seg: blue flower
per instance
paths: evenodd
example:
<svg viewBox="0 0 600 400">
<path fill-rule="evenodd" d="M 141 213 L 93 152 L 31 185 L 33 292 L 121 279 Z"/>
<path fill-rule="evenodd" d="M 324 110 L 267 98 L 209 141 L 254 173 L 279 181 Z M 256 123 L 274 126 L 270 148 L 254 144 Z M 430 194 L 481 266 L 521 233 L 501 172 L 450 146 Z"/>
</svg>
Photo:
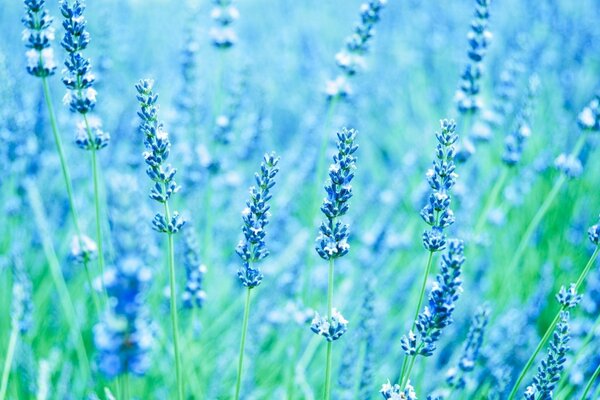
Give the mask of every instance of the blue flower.
<svg viewBox="0 0 600 400">
<path fill-rule="evenodd" d="M 243 264 L 238 271 L 238 276 L 244 286 L 251 288 L 258 286 L 261 283 L 263 276 L 255 263 L 267 257 L 269 253 L 266 247 L 265 240 L 266 233 L 265 228 L 269 221 L 270 214 L 269 211 L 270 207 L 269 202 L 271 198 L 270 190 L 275 184 L 274 179 L 279 170 L 277 166 L 279 159 L 274 152 L 270 154 L 265 154 L 261 164 L 260 173 L 255 173 L 256 186 L 250 187 L 250 198 L 246 203 L 246 207 L 242 213 L 243 225 L 242 230 L 244 237 L 237 246 L 236 251 L 242 260 Z"/>
<path fill-rule="evenodd" d="M 570 339 L 569 328 L 569 314 L 566 310 L 560 313 L 560 321 L 556 327 L 548 349 L 546 358 L 542 360 L 537 373 L 533 379 L 533 383 L 527 388 L 523 397 L 527 400 L 548 400 L 552 399 L 552 392 L 560 378 L 560 374 L 564 368 L 564 364 L 566 360 L 566 354 L 569 349 L 568 344 Z"/>
<path fill-rule="evenodd" d="M 521 159 L 525 143 L 531 135 L 531 125 L 530 127 L 533 102 L 533 98 L 537 89 L 538 82 L 535 78 L 531 78 L 527 95 L 527 96 L 521 109 L 517 117 L 516 127 L 505 137 L 505 151 L 502 158 L 503 162 L 509 166 L 515 166 Z"/>
<path fill-rule="evenodd" d="M 20 333 L 24 334 L 29 331 L 32 325 L 33 302 L 32 297 L 32 284 L 26 273 L 19 268 L 15 268 L 12 290 L 12 299 L 10 315 L 13 328 L 14 327 L 18 327 Z"/>
<path fill-rule="evenodd" d="M 557 301 L 562 305 L 564 309 L 568 309 L 573 308 L 580 302 L 583 296 L 577 294 L 576 284 L 572 283 L 568 289 L 563 285 L 560 289 L 559 293 L 556 296 Z"/>
<path fill-rule="evenodd" d="M 453 120 L 444 120 L 441 121 L 441 132 L 436 132 L 436 136 L 438 143 L 436 150 L 436 159 L 433 163 L 433 168 L 427 172 L 427 180 L 432 190 L 428 202 L 421 211 L 420 215 L 427 224 L 431 226 L 431 229 L 423 233 L 423 241 L 425 248 L 432 252 L 443 250 L 446 243 L 446 237 L 443 230 L 454 223 L 454 215 L 450 207 L 451 198 L 449 193 L 456 182 L 457 175 L 455 172 L 456 167 L 454 163 L 455 149 L 454 145 L 458 139 L 458 135 L 455 132 L 456 126 Z"/>
<path fill-rule="evenodd" d="M 588 229 L 588 235 L 589 239 L 594 245 L 599 246 L 600 244 L 600 215 L 599 218 L 599 222 Z"/>
<path fill-rule="evenodd" d="M 213 0 L 214 6 L 211 12 L 211 17 L 217 26 L 211 29 L 209 33 L 213 46 L 219 49 L 227 49 L 233 46 L 237 41 L 237 35 L 230 25 L 239 18 L 239 10 L 232 4 L 233 0 Z"/>
<path fill-rule="evenodd" d="M 374 26 L 380 19 L 380 12 L 386 4 L 388 0 L 371 0 L 362 4 L 360 10 L 360 22 L 355 26 L 354 31 L 346 40 L 344 47 L 335 56 L 337 66 L 341 69 L 342 73 L 333 80 L 327 82 L 326 89 L 326 93 L 329 99 L 346 97 L 352 92 L 349 84 L 347 78 L 354 76 L 360 69 L 364 68 L 365 64 L 364 57 L 369 48 L 369 43 L 374 35 L 375 31 Z"/>
<path fill-rule="evenodd" d="M 482 75 L 483 68 L 482 63 L 492 36 L 488 28 L 490 0 L 476 0 L 475 17 L 471 23 L 471 29 L 467 36 L 469 47 L 467 53 L 469 59 L 461 76 L 461 82 L 455 96 L 458 110 L 461 114 L 476 113 L 481 107 L 481 103 L 477 96 L 480 91 L 480 86 L 479 81 Z"/>
<path fill-rule="evenodd" d="M 355 144 L 356 130 L 343 128 L 341 132 L 337 133 L 338 140 L 337 144 L 338 152 L 333 159 L 334 163 L 329 167 L 329 179 L 325 187 L 327 195 L 322 204 L 321 209 L 327 220 L 321 224 L 316 242 L 316 250 L 320 257 L 326 260 L 338 258 L 348 253 L 350 247 L 347 242 L 349 235 L 349 226 L 335 219 L 345 215 L 349 207 L 348 201 L 352 196 L 352 189 L 351 182 L 354 177 L 356 159 L 354 154 L 359 147 Z"/>
<path fill-rule="evenodd" d="M 409 380 L 403 390 L 398 384 L 392 385 L 389 381 L 381 386 L 380 392 L 384 399 L 391 400 L 417 400 L 417 396 L 411 384 Z"/>
<path fill-rule="evenodd" d="M 586 131 L 600 131 L 600 93 L 595 95 L 588 105 L 582 110 L 578 117 L 578 124 L 580 128 Z"/>
<path fill-rule="evenodd" d="M 198 251 L 199 244 L 196 236 L 193 230 L 189 229 L 184 233 L 184 246 L 185 250 L 184 257 L 184 264 L 186 271 L 186 283 L 182 297 L 184 308 L 202 307 L 207 294 L 202 288 L 203 279 L 207 269 L 205 265 L 201 263 Z"/>
<path fill-rule="evenodd" d="M 45 0 L 25 0 L 26 14 L 22 19 L 25 29 L 23 32 L 23 39 L 26 43 L 26 47 L 30 49 L 26 52 L 28 73 L 34 76 L 43 78 L 54 74 L 56 67 L 53 50 L 50 43 L 54 40 L 54 30 L 51 26 L 53 19 L 48 13 L 45 7 Z"/>
<path fill-rule="evenodd" d="M 173 180 L 177 170 L 166 162 L 169 156 L 171 146 L 168 133 L 164 129 L 163 124 L 158 119 L 158 108 L 157 103 L 158 95 L 153 92 L 154 80 L 143 79 L 135 86 L 138 93 L 137 98 L 140 103 L 140 110 L 137 115 L 141 118 L 140 131 L 144 136 L 144 144 L 147 151 L 142 154 L 148 167 L 146 173 L 154 183 L 149 196 L 159 203 L 167 203 L 171 196 L 180 190 L 180 186 Z M 152 221 L 153 227 L 156 231 L 170 234 L 178 232 L 185 225 L 185 221 L 176 210 L 169 218 L 161 213 L 157 213 Z"/>
<path fill-rule="evenodd" d="M 98 352 L 98 364 L 100 371 L 108 377 L 113 378 L 121 374 L 130 373 L 140 376 L 144 374 L 150 367 L 149 353 L 154 343 L 154 330 L 145 307 L 143 295 L 152 275 L 149 269 L 144 266 L 137 258 L 126 258 L 119 263 L 117 267 L 106 271 L 104 279 L 109 300 L 108 309 L 94 329 L 94 342 Z"/>
<path fill-rule="evenodd" d="M 347 330 L 348 322 L 338 310 L 334 308 L 332 310 L 331 321 L 325 316 L 320 316 L 316 311 L 310 327 L 313 332 L 324 337 L 327 341 L 331 342 L 340 338 Z"/>
<path fill-rule="evenodd" d="M 461 270 L 464 260 L 464 243 L 459 240 L 453 239 L 448 241 L 448 252 L 442 256 L 441 269 L 430 292 L 427 306 L 418 316 L 416 323 L 416 332 L 411 331 L 401 339 L 401 346 L 407 355 L 421 355 L 427 357 L 432 355 L 436 348 L 436 343 L 439 339 L 443 330 L 453 322 L 452 317 L 456 302 L 462 289 Z"/>
</svg>

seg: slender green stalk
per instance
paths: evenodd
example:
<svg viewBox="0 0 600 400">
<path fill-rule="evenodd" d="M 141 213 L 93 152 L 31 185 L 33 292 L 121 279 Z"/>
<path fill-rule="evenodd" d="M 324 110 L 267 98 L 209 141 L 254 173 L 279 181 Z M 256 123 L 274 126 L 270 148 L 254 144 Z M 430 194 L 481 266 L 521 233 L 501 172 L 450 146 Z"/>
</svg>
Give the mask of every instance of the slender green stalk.
<svg viewBox="0 0 600 400">
<path fill-rule="evenodd" d="M 331 384 L 332 362 L 332 341 L 327 341 L 326 364 L 325 387 L 324 396 L 324 400 L 330 400 Z M 327 312 L 328 318 L 328 322 L 331 323 L 333 306 L 334 277 L 334 260 L 332 257 L 329 261 L 328 284 L 328 292 L 327 296 L 328 304 L 328 308 Z"/>
<path fill-rule="evenodd" d="M 88 380 L 91 375 L 89 361 L 73 304 L 56 254 L 51 239 L 53 237 L 47 224 L 47 220 L 38 189 L 32 181 L 27 179 L 24 184 L 39 233 L 39 235 L 50 269 L 51 276 L 55 284 L 61 305 L 70 328 L 70 332 L 73 337 L 74 342 L 79 364 L 78 369 L 82 375 L 83 382 L 87 384 Z"/>
<path fill-rule="evenodd" d="M 10 336 L 8 347 L 6 354 L 0 387 L 0 400 L 5 400 L 8 386 L 8 382 L 15 350 L 19 334 L 19 327 L 17 323 L 13 323 Z"/>
<path fill-rule="evenodd" d="M 420 291 L 416 310 L 411 328 L 411 331 L 414 331 L 418 317 L 420 311 L 422 306 L 427 282 L 430 272 L 432 265 L 433 256 L 434 252 L 429 250 L 429 253 L 424 276 Z M 405 377 L 405 373 L 406 369 L 409 364 L 409 356 L 405 355 L 403 362 L 400 379 L 401 386 L 403 384 Z M 411 365 L 408 375 L 414 363 L 414 355 L 410 363 Z"/>
<path fill-rule="evenodd" d="M 600 363 L 587 383 L 581 398 L 581 400 L 585 400 L 589 398 L 587 396 L 590 391 L 594 383 L 600 375 Z M 592 398 L 591 396 L 590 399 Z"/>
<path fill-rule="evenodd" d="M 245 344 L 246 337 L 248 324 L 249 320 L 251 288 L 247 288 L 244 311 L 243 323 L 241 337 L 239 354 L 238 361 L 238 366 L 236 386 L 235 393 L 235 400 L 238 400 L 239 398 L 241 388 L 243 364 Z"/>
<path fill-rule="evenodd" d="M 567 176 L 562 173 L 556 181 L 551 190 L 527 227 L 527 228 L 520 241 L 507 270 L 503 272 L 502 276 L 518 276 L 515 272 L 524 254 L 535 231 L 554 202 L 563 185 L 564 185 L 567 180 Z M 581 134 L 570 156 L 578 156 L 585 143 L 585 135 Z"/>
<path fill-rule="evenodd" d="M 97 150 L 92 147 L 91 152 L 91 158 L 93 181 L 95 214 L 96 224 L 96 237 L 98 248 L 98 261 L 103 291 L 105 290 L 104 279 L 104 270 L 105 266 L 104 253 L 102 227 L 100 197 L 99 180 L 98 174 Z M 83 118 L 88 138 L 92 143 L 92 134 L 88 119 L 86 114 L 83 114 Z"/>
<path fill-rule="evenodd" d="M 537 356 L 541 350 L 546 344 L 559 321 L 561 312 L 565 310 L 566 306 L 562 306 L 556 314 L 554 319 L 548 327 L 546 331 L 535 350 L 527 362 L 514 385 L 510 394 L 508 400 L 514 399 L 521 383 L 534 362 Z M 582 271 L 576 283 L 576 290 L 578 290 L 583 283 L 596 259 L 600 250 L 598 245 Z"/>
<path fill-rule="evenodd" d="M 176 299 L 177 295 L 175 277 L 175 267 L 174 252 L 173 233 L 167 233 L 168 251 L 169 280 L 170 282 L 170 298 L 171 320 L 173 333 L 175 360 L 178 400 L 184 400 L 184 389 L 183 385 L 181 367 L 179 334 L 178 321 L 177 301 Z M 166 221 L 171 221 L 171 217 L 168 202 L 164 202 L 165 212 Z"/>
<path fill-rule="evenodd" d="M 81 248 L 83 248 L 82 234 L 80 229 L 79 220 L 75 205 L 72 186 L 72 183 L 68 166 L 56 120 L 55 113 L 51 97 L 49 85 L 46 77 L 41 77 L 45 102 L 48 110 L 51 127 L 55 143 L 61 166 L 62 173 L 65 184 L 72 220 L 76 233 L 77 239 Z M 92 298 L 96 308 L 97 313 L 99 316 L 99 303 L 93 285 L 89 271 L 87 256 L 83 262 Z"/>
<path fill-rule="evenodd" d="M 475 226 L 474 231 L 475 235 L 477 235 L 481 232 L 485 225 L 487 220 L 488 215 L 495 205 L 497 201 L 499 195 L 505 183 L 508 176 L 509 169 L 505 166 L 490 192 L 490 194 L 483 208 Z"/>
<path fill-rule="evenodd" d="M 124 375 L 123 373 L 122 386 L 123 384 L 122 393 L 122 400 L 128 400 L 131 398 L 130 394 L 129 375 L 130 374 L 126 373 Z"/>
</svg>

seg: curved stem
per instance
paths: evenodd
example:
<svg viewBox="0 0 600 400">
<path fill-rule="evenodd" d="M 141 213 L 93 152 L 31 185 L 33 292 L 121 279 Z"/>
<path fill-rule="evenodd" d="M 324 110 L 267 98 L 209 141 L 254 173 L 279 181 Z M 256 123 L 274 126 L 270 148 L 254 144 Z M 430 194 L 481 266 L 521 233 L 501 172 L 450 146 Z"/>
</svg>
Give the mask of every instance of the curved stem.
<svg viewBox="0 0 600 400">
<path fill-rule="evenodd" d="M 239 354 L 238 361 L 238 369 L 236 385 L 235 396 L 235 400 L 238 400 L 241 388 L 242 374 L 244 353 L 246 336 L 249 318 L 251 288 L 247 288 L 247 293 L 246 293 L 244 313 L 242 330 L 241 337 Z"/>
<path fill-rule="evenodd" d="M 168 243 L 168 262 L 169 270 L 170 292 L 170 300 L 171 318 L 174 342 L 174 346 L 175 360 L 178 400 L 184 400 L 184 390 L 181 371 L 180 346 L 179 339 L 178 316 L 176 296 L 177 297 L 175 273 L 174 248 L 173 239 L 173 233 L 167 233 Z M 166 220 L 170 222 L 171 218 L 168 202 L 164 202 Z"/>
<path fill-rule="evenodd" d="M 600 376 L 600 363 L 587 383 L 581 398 L 581 400 L 586 400 L 587 396 L 591 389 L 595 380 Z"/>
<path fill-rule="evenodd" d="M 8 347 L 6 354 L 0 387 L 0 400 L 5 400 L 8 386 L 8 382 L 15 350 L 19 333 L 19 329 L 18 324 L 13 322 Z"/>
<path fill-rule="evenodd" d="M 565 310 L 566 306 L 562 306 L 556 314 L 554 319 L 547 329 L 544 335 L 538 344 L 534 352 L 529 359 L 520 374 L 509 396 L 508 400 L 513 400 L 520 385 L 526 374 L 531 367 L 537 356 L 541 350 L 546 344 L 559 321 L 561 312 Z M 595 250 L 582 271 L 576 283 L 576 289 L 579 289 L 587 276 L 599 252 L 600 246 L 597 246 Z"/>
<path fill-rule="evenodd" d="M 332 359 L 332 341 L 327 341 L 326 364 L 325 387 L 324 396 L 324 400 L 329 400 L 330 398 L 331 387 Z M 328 284 L 328 295 L 327 293 L 328 307 L 327 312 L 328 318 L 328 322 L 331 323 L 333 306 L 334 277 L 334 258 L 329 259 Z"/>
</svg>

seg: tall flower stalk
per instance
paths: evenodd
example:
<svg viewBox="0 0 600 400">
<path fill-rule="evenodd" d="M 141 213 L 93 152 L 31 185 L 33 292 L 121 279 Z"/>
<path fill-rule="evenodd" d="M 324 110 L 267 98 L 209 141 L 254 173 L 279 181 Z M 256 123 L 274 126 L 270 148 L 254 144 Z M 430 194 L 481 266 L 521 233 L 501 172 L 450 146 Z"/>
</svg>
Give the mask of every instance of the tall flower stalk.
<svg viewBox="0 0 600 400">
<path fill-rule="evenodd" d="M 60 163 L 68 199 L 72 222 L 75 230 L 77 245 L 80 250 L 81 260 L 84 266 L 90 289 L 93 287 L 88 264 L 94 254 L 88 251 L 89 247 L 85 245 L 86 238 L 82 233 L 76 208 L 70 173 L 60 134 L 51 96 L 48 78 L 55 73 L 56 65 L 54 58 L 54 53 L 51 43 L 55 37 L 52 25 L 53 19 L 45 9 L 45 0 L 24 0 L 26 13 L 22 20 L 25 27 L 23 38 L 29 50 L 26 52 L 28 73 L 41 79 L 45 103 L 48 111 L 52 133 Z M 92 295 L 97 311 L 99 307 L 95 292 L 92 289 Z"/>
<path fill-rule="evenodd" d="M 464 246 L 461 240 L 452 239 L 448 241 L 448 249 L 446 254 L 442 257 L 441 270 L 429 295 L 428 304 L 418 315 L 415 321 L 414 326 L 401 340 L 402 347 L 406 355 L 400 380 L 400 387 L 405 390 L 410 381 L 410 375 L 417 356 L 430 357 L 436 349 L 436 343 L 439 339 L 443 330 L 453 322 L 452 316 L 456 302 L 462 290 L 461 269 L 464 262 Z"/>
<path fill-rule="evenodd" d="M 482 103 L 479 96 L 480 90 L 480 81 L 483 74 L 483 63 L 492 35 L 488 29 L 490 0 L 475 0 L 475 8 L 474 17 L 471 22 L 471 28 L 467 36 L 469 48 L 467 52 L 468 60 L 464 69 L 460 77 L 460 83 L 455 95 L 455 100 L 458 111 L 462 115 L 461 128 L 465 136 L 462 142 L 459 154 L 459 161 L 465 161 L 476 151 L 472 140 L 472 136 L 470 132 L 474 117 L 482 107 Z"/>
<path fill-rule="evenodd" d="M 158 96 L 153 90 L 154 81 L 145 79 L 136 84 L 137 96 L 140 106 L 138 114 L 141 119 L 140 131 L 144 136 L 144 143 L 146 150 L 143 154 L 147 166 L 146 173 L 154 184 L 150 192 L 150 198 L 162 204 L 164 208 L 164 213 L 158 212 L 152 221 L 153 229 L 161 233 L 165 233 L 167 237 L 169 277 L 170 287 L 170 308 L 174 348 L 178 400 L 184 400 L 184 388 L 183 384 L 178 323 L 177 296 L 175 277 L 174 242 L 173 236 L 182 228 L 185 222 L 177 211 L 171 212 L 169 201 L 172 195 L 179 191 L 180 186 L 173 180 L 177 170 L 167 163 L 171 146 L 168 133 L 164 129 L 162 122 L 158 118 L 158 108 L 157 104 Z"/>
<path fill-rule="evenodd" d="M 266 232 L 265 228 L 269 222 L 270 214 L 270 207 L 269 202 L 272 196 L 270 190 L 275 184 L 274 179 L 279 170 L 277 166 L 279 159 L 274 153 L 265 154 L 261 165 L 260 172 L 255 174 L 256 185 L 250 188 L 250 198 L 246 203 L 246 207 L 242 212 L 243 225 L 242 230 L 244 237 L 237 246 L 236 251 L 242 260 L 242 265 L 238 271 L 238 277 L 242 284 L 246 288 L 244 313 L 238 361 L 238 367 L 235 391 L 235 399 L 238 400 L 240 396 L 246 335 L 249 320 L 251 293 L 253 289 L 262 283 L 263 275 L 256 264 L 269 255 L 265 241 Z"/>
<path fill-rule="evenodd" d="M 77 0 L 71 6 L 67 0 L 61 3 L 61 13 L 64 17 L 63 24 L 65 33 L 61 44 L 68 54 L 65 63 L 65 68 L 63 72 L 63 82 L 67 90 L 64 100 L 71 111 L 81 116 L 81 124 L 78 129 L 76 143 L 81 149 L 90 151 L 93 182 L 95 215 L 96 223 L 96 238 L 98 249 L 98 261 L 101 278 L 103 277 L 105 267 L 100 202 L 99 175 L 97 157 L 97 151 L 107 146 L 110 139 L 110 135 L 102 130 L 99 120 L 94 118 L 90 122 L 89 114 L 94 108 L 96 104 L 96 92 L 93 88 L 95 77 L 91 71 L 90 61 L 84 58 L 82 53 L 88 46 L 90 39 L 89 33 L 86 29 L 87 22 L 83 15 L 85 4 Z"/>
<path fill-rule="evenodd" d="M 534 362 L 538 354 L 548 341 L 554 329 L 561 320 L 561 315 L 569 309 L 575 307 L 582 297 L 577 293 L 585 281 L 600 251 L 600 217 L 599 222 L 588 229 L 588 236 L 590 240 L 595 247 L 594 251 L 583 270 L 581 272 L 576 283 L 572 283 L 568 289 L 563 286 L 557 295 L 557 299 L 561 306 L 533 353 L 522 370 L 513 387 L 508 400 L 512 400 L 515 397 L 521 383 Z"/>
<path fill-rule="evenodd" d="M 329 400 L 331 392 L 332 358 L 332 342 L 338 339 L 346 332 L 348 321 L 333 306 L 334 284 L 334 261 L 348 253 L 350 247 L 347 241 L 349 236 L 349 226 L 337 220 L 347 213 L 349 206 L 348 202 L 352 195 L 351 181 L 353 180 L 356 160 L 354 154 L 359 147 L 355 144 L 356 131 L 345 129 L 337 133 L 338 140 L 337 145 L 338 152 L 333 156 L 333 162 L 329 169 L 329 179 L 325 186 L 327 196 L 323 201 L 321 210 L 327 219 L 321 224 L 316 242 L 316 251 L 321 258 L 328 261 L 327 318 L 323 318 L 317 312 L 311 324 L 311 330 L 326 339 L 327 343 L 324 399 Z"/>
</svg>

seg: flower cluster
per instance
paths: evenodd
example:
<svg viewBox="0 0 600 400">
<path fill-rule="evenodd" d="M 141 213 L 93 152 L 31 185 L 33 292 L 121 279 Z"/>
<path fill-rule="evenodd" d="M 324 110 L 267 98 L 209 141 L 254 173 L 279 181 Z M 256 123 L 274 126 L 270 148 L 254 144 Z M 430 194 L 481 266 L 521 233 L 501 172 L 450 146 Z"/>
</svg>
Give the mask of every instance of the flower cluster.
<svg viewBox="0 0 600 400">
<path fill-rule="evenodd" d="M 63 82 L 67 89 L 67 93 L 64 99 L 65 104 L 69 104 L 70 110 L 81 114 L 85 114 L 91 111 L 95 107 L 96 101 L 96 92 L 93 86 L 95 77 L 91 71 L 90 61 L 82 56 L 82 51 L 86 49 L 90 39 L 89 33 L 86 29 L 87 21 L 84 19 L 83 12 L 86 6 L 78 0 L 71 6 L 68 1 L 62 1 L 60 10 L 64 18 L 63 23 L 65 34 L 61 44 L 68 54 L 63 72 Z"/>
<path fill-rule="evenodd" d="M 516 127 L 505 137 L 505 151 L 502 158 L 503 162 L 508 166 L 511 167 L 517 164 L 521 159 L 525 143 L 531 135 L 531 128 L 530 126 L 532 114 L 533 98 L 537 90 L 538 82 L 539 82 L 536 78 L 532 78 L 530 81 L 526 98 L 522 107 L 517 117 Z"/>
<path fill-rule="evenodd" d="M 153 92 L 153 80 L 143 79 L 135 86 L 138 93 L 137 97 L 141 108 L 138 114 L 141 119 L 140 130 L 144 135 L 144 144 L 147 150 L 143 155 L 147 166 L 146 173 L 154 183 L 150 197 L 160 203 L 166 204 L 172 195 L 181 189 L 174 180 L 176 169 L 166 162 L 169 156 L 170 146 L 169 135 L 164 129 L 163 124 L 158 119 L 158 109 L 157 105 L 158 95 Z M 171 234 L 179 231 L 186 222 L 176 210 L 171 216 L 160 213 L 156 214 L 153 221 L 153 228 L 157 231 Z"/>
<path fill-rule="evenodd" d="M 382 385 L 380 392 L 384 399 L 391 400 L 416 400 L 417 398 L 414 388 L 410 384 L 409 380 L 403 390 L 399 384 L 392 385 L 388 380 L 388 383 Z"/>
<path fill-rule="evenodd" d="M 581 129 L 588 131 L 600 131 L 600 93 L 595 95 L 595 96 L 585 108 L 581 112 L 578 117 L 578 124 Z"/>
<path fill-rule="evenodd" d="M 199 245 L 196 235 L 191 228 L 184 233 L 184 264 L 186 271 L 186 283 L 182 297 L 184 308 L 201 308 L 206 298 L 206 293 L 202 288 L 203 279 L 206 272 L 207 268 L 200 260 L 198 251 Z"/>
<path fill-rule="evenodd" d="M 588 235 L 589 239 L 594 245 L 599 246 L 600 246 L 600 215 L 599 218 L 599 222 L 588 229 Z"/>
<path fill-rule="evenodd" d="M 582 164 L 578 158 L 574 155 L 570 155 L 562 153 L 555 159 L 554 164 L 557 169 L 562 173 L 566 175 L 568 178 L 573 179 L 578 178 L 582 174 L 583 170 Z"/>
<path fill-rule="evenodd" d="M 211 17 L 216 23 L 218 25 L 210 30 L 210 36 L 214 47 L 221 49 L 226 49 L 232 47 L 237 41 L 237 35 L 230 25 L 239 18 L 239 11 L 233 4 L 232 6 L 233 0 L 213 0 L 214 6 L 211 12 Z"/>
<path fill-rule="evenodd" d="M 560 320 L 554 332 L 546 357 L 541 363 L 531 385 L 527 387 L 524 396 L 525 400 L 548 399 L 552 399 L 552 392 L 560 378 L 566 359 L 566 354 L 569 349 L 568 344 L 570 339 L 569 328 L 569 312 L 563 311 L 560 315 Z"/>
<path fill-rule="evenodd" d="M 559 293 L 556 296 L 557 301 L 560 303 L 563 308 L 568 309 L 576 307 L 581 300 L 583 296 L 577 294 L 576 284 L 572 283 L 568 289 L 563 285 L 560 289 Z"/>
<path fill-rule="evenodd" d="M 352 188 L 351 183 L 353 179 L 356 159 L 354 154 L 359 147 L 355 144 L 356 130 L 343 128 L 341 132 L 337 133 L 337 146 L 338 152 L 333 158 L 334 163 L 329 167 L 329 179 L 325 187 L 327 194 L 320 209 L 326 217 L 326 221 L 321 223 L 318 236 L 316 240 L 316 250 L 320 257 L 326 260 L 338 258 L 348 253 L 349 247 L 347 240 L 349 236 L 349 226 L 335 219 L 345 215 L 349 208 L 348 201 L 352 196 Z"/>
<path fill-rule="evenodd" d="M 432 252 L 443 250 L 446 243 L 446 237 L 443 231 L 444 229 L 454 223 L 454 215 L 450 207 L 451 198 L 449 192 L 456 182 L 457 176 L 455 172 L 456 167 L 454 163 L 454 158 L 456 151 L 454 145 L 458 139 L 458 135 L 455 133 L 456 125 L 454 121 L 445 119 L 441 121 L 441 132 L 436 132 L 436 137 L 439 142 L 436 149 L 436 159 L 433 163 L 433 168 L 427 172 L 427 180 L 432 190 L 427 203 L 422 209 L 420 214 L 424 221 L 431 226 L 431 229 L 424 232 L 422 237 L 425 248 Z"/>
<path fill-rule="evenodd" d="M 92 117 L 88 117 L 88 125 L 87 127 L 85 121 L 80 121 L 77 126 L 75 141 L 78 147 L 84 150 L 91 150 L 93 149 L 98 150 L 107 146 L 110 140 L 110 134 L 102 129 L 102 123 L 100 119 Z M 91 138 L 88 132 L 88 127 L 91 134 Z"/>
<path fill-rule="evenodd" d="M 364 57 L 367 52 L 369 47 L 369 43 L 375 32 L 374 26 L 380 19 L 380 13 L 388 0 L 367 0 L 369 1 L 361 5 L 360 14 L 361 21 L 355 26 L 354 31 L 346 40 L 344 48 L 337 53 L 335 57 L 338 67 L 342 70 L 342 74 L 331 81 L 327 82 L 326 89 L 326 93 L 329 99 L 348 96 L 351 90 L 346 78 L 353 76 L 365 65 Z"/>
<path fill-rule="evenodd" d="M 471 23 L 471 29 L 467 36 L 469 48 L 467 53 L 469 60 L 461 76 L 461 82 L 455 96 L 458 110 L 461 114 L 471 114 L 477 112 L 481 107 L 481 103 L 477 96 L 480 91 L 480 86 L 479 81 L 482 75 L 483 68 L 482 63 L 492 36 L 488 29 L 489 11 L 490 0 L 476 0 L 475 17 Z"/>
<path fill-rule="evenodd" d="M 51 47 L 51 41 L 54 40 L 54 30 L 51 26 L 53 19 L 48 13 L 45 7 L 45 0 L 25 0 L 26 14 L 22 19 L 25 29 L 23 32 L 23 39 L 29 49 L 26 53 L 28 74 L 38 77 L 46 77 L 54 74 L 56 67 L 53 50 Z"/>
<path fill-rule="evenodd" d="M 95 242 L 91 238 L 86 235 L 82 235 L 80 236 L 74 236 L 71 242 L 70 259 L 77 263 L 86 263 L 91 260 L 97 257 L 98 253 L 98 248 Z"/>
<path fill-rule="evenodd" d="M 31 328 L 32 322 L 33 303 L 32 296 L 32 286 L 31 282 L 25 273 L 19 269 L 15 269 L 14 278 L 12 289 L 11 319 L 13 327 L 18 327 L 20 333 L 25 334 Z"/>
<path fill-rule="evenodd" d="M 107 312 L 102 316 L 100 321 L 94 328 L 94 342 L 98 352 L 99 369 L 109 378 L 113 378 L 121 374 L 130 373 L 140 376 L 144 374 L 150 366 L 149 353 L 154 343 L 154 333 L 144 305 L 143 294 L 152 276 L 149 268 L 143 266 L 140 260 L 136 258 L 128 258 L 121 261 L 117 267 L 106 271 L 104 280 L 109 298 L 109 306 Z"/>
<path fill-rule="evenodd" d="M 478 357 L 483 342 L 483 338 L 487 324 L 488 324 L 490 311 L 489 308 L 484 306 L 479 308 L 472 319 L 465 344 L 458 364 L 458 368 L 453 368 L 448 372 L 447 381 L 450 387 L 463 388 L 465 384 L 464 374 L 473 370 Z"/>
<path fill-rule="evenodd" d="M 270 154 L 265 154 L 261 164 L 260 173 L 255 174 L 256 185 L 250 188 L 250 198 L 246 203 L 246 207 L 242 213 L 243 225 L 242 230 L 244 237 L 237 246 L 236 251 L 242 260 L 243 264 L 238 271 L 238 276 L 244 286 L 252 289 L 261 283 L 263 276 L 260 270 L 253 264 L 268 256 L 269 253 L 265 244 L 266 226 L 269 222 L 270 212 L 269 200 L 271 199 L 270 189 L 275 185 L 274 179 L 279 170 L 277 166 L 279 159 L 274 152 Z"/>
<path fill-rule="evenodd" d="M 332 311 L 331 319 L 328 319 L 327 316 L 321 316 L 316 312 L 310 327 L 313 332 L 324 337 L 329 342 L 339 339 L 347 330 L 348 322 L 337 309 L 333 308 Z"/>
<path fill-rule="evenodd" d="M 402 336 L 401 345 L 406 355 L 421 355 L 427 357 L 432 355 L 436 348 L 436 343 L 439 339 L 443 329 L 453 323 L 452 316 L 456 302 L 461 291 L 461 268 L 465 260 L 463 241 L 453 239 L 448 241 L 448 252 L 442 256 L 441 269 L 431 290 L 428 299 L 428 304 L 418 316 L 416 323 L 416 334 L 411 330 L 408 335 Z"/>
</svg>

